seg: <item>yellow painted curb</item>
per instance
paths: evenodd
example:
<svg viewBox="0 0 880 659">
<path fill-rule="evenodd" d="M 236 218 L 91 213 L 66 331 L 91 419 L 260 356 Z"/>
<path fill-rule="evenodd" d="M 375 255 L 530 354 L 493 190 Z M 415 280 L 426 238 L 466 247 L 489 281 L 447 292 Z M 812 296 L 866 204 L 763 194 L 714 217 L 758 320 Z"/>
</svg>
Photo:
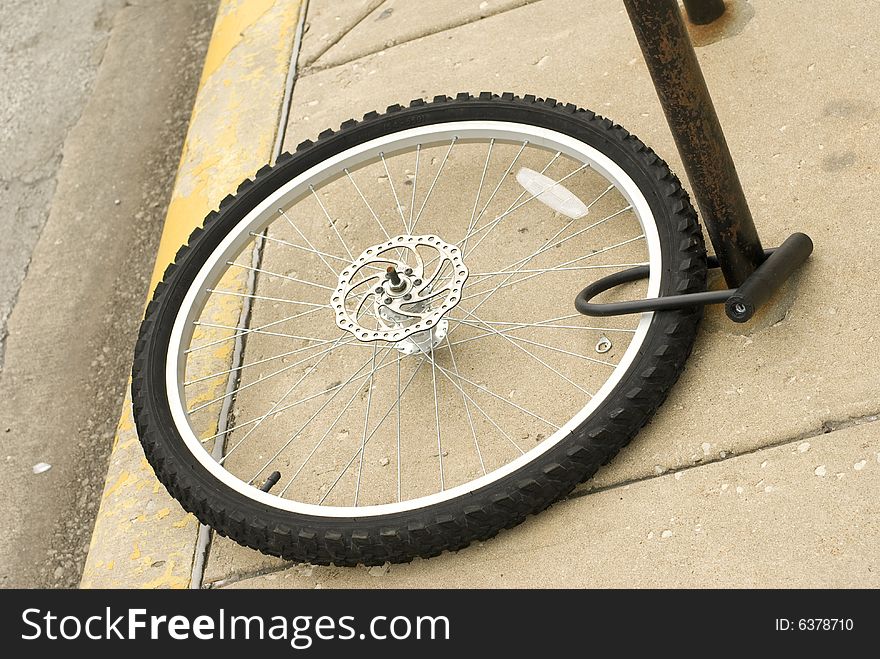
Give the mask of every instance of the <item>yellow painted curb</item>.
<svg viewBox="0 0 880 659">
<path fill-rule="evenodd" d="M 271 159 L 301 4 L 300 0 L 221 0 L 206 58 L 159 247 L 150 289 L 154 288 L 181 245 L 224 196 Z M 143 454 L 132 419 L 130 395 L 126 396 L 113 447 L 106 482 L 81 583 L 82 588 L 184 588 L 189 587 L 199 523 L 181 509 L 156 479 Z M 228 304 L 210 311 L 220 324 L 236 324 L 240 307 Z M 218 350 L 215 359 L 225 361 L 229 356 Z M 244 286 L 243 282 L 231 281 L 230 286 Z M 209 399 L 213 397 L 208 389 L 203 393 Z"/>
</svg>

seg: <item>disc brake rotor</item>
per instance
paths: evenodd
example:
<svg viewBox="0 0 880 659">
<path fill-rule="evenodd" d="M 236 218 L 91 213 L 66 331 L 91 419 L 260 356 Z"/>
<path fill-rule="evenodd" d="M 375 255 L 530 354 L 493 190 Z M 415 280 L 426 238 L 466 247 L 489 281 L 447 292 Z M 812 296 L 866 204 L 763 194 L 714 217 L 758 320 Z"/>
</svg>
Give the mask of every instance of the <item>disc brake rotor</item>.
<svg viewBox="0 0 880 659">
<path fill-rule="evenodd" d="M 340 273 L 338 285 L 331 296 L 331 303 L 336 315 L 336 324 L 363 342 L 379 340 L 400 342 L 419 333 L 426 333 L 407 342 L 420 347 L 435 345 L 445 336 L 446 322 L 441 318 L 459 303 L 464 285 L 469 273 L 458 247 L 447 243 L 433 235 L 401 235 L 367 249 Z M 432 252 L 431 258 L 425 259 L 422 254 Z"/>
</svg>

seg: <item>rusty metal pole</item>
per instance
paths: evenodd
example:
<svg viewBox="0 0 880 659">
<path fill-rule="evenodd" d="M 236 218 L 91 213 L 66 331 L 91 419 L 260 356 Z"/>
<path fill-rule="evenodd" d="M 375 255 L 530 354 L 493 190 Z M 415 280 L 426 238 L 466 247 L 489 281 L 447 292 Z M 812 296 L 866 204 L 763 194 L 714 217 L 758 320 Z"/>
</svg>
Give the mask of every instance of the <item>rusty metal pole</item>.
<svg viewBox="0 0 880 659">
<path fill-rule="evenodd" d="M 724 0 L 683 0 L 686 12 L 689 19 L 692 23 L 699 25 L 703 25 L 711 23 L 721 16 L 725 10 L 725 5 Z"/>
<path fill-rule="evenodd" d="M 705 225 L 729 288 L 737 288 L 764 259 L 764 253 L 730 153 L 683 19 L 676 0 L 623 0 L 689 179 Z"/>
</svg>

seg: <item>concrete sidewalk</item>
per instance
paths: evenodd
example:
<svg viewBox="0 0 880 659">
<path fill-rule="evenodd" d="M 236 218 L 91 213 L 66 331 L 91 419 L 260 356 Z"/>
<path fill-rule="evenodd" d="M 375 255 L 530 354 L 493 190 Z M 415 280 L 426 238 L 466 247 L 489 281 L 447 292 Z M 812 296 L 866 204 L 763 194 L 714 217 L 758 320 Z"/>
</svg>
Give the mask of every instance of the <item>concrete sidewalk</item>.
<svg viewBox="0 0 880 659">
<path fill-rule="evenodd" d="M 613 462 L 565 502 L 489 542 L 436 559 L 382 568 L 343 569 L 290 565 L 215 537 L 206 564 L 203 586 L 379 587 L 600 586 L 811 586 L 878 587 L 880 461 L 878 311 L 867 293 L 878 281 L 878 228 L 869 202 L 878 186 L 874 155 L 878 150 L 876 93 L 880 75 L 871 63 L 880 8 L 849 0 L 805 12 L 792 0 L 728 0 L 729 12 L 717 25 L 693 29 L 694 41 L 765 246 L 776 245 L 795 229 L 809 233 L 817 246 L 811 261 L 756 320 L 742 327 L 727 322 L 721 310 L 711 306 L 686 372 L 653 422 Z M 665 158 L 680 175 L 684 173 L 620 1 L 583 3 L 576 0 L 441 0 L 426 10 L 418 0 L 354 1 L 310 0 L 286 135 L 285 150 L 351 117 L 413 98 L 487 90 L 537 94 L 588 107 L 624 125 Z M 152 515 L 140 531 L 158 539 L 185 519 L 172 501 L 163 516 Z M 161 551 L 176 552 L 183 573 L 193 545 L 159 544 L 150 559 L 165 564 Z M 142 560 L 124 533 L 115 537 L 121 559 Z M 156 585 L 137 581 L 103 581 L 97 568 L 89 572 L 91 585 Z M 145 502 L 132 493 L 127 510 L 134 516 Z"/>
</svg>

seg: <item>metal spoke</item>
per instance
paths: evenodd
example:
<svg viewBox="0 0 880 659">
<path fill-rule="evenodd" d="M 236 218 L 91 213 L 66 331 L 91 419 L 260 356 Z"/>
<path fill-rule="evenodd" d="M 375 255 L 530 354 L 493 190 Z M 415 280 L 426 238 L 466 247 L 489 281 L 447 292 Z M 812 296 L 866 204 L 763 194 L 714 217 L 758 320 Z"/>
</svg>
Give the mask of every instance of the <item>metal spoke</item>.
<svg viewBox="0 0 880 659">
<path fill-rule="evenodd" d="M 333 308 L 328 304 L 312 303 L 302 301 L 270 297 L 251 294 L 241 293 L 233 291 L 228 291 L 213 289 L 206 289 L 206 292 L 213 294 L 226 295 L 251 299 L 256 299 L 273 302 L 278 302 L 322 308 Z"/>
<path fill-rule="evenodd" d="M 286 333 L 265 331 L 253 329 L 246 332 L 242 332 L 239 336 L 246 334 L 254 334 L 266 336 L 272 336 L 284 338 L 301 340 L 316 341 L 316 343 L 309 347 L 311 348 L 333 342 L 335 339 L 319 339 L 312 337 L 305 337 Z M 221 329 L 236 329 L 235 326 L 199 322 L 195 322 L 196 325 Z M 350 340 L 340 344 L 341 346 L 348 345 L 358 345 L 360 341 L 354 340 Z"/>
<path fill-rule="evenodd" d="M 331 291 L 335 290 L 332 287 L 316 283 L 277 273 L 272 272 L 262 269 L 241 264 L 231 261 L 227 261 L 227 265 L 244 269 L 250 271 L 263 274 L 281 279 L 316 287 Z"/>
<path fill-rule="evenodd" d="M 234 372 L 286 357 L 308 350 L 316 348 L 333 342 L 333 340 L 328 340 L 321 343 L 278 354 L 271 357 L 264 358 L 248 364 L 239 365 L 239 366 L 205 376 L 183 382 L 184 386 L 188 386 Z M 340 347 L 347 344 L 343 342 Z"/>
<path fill-rule="evenodd" d="M 491 321 L 483 320 L 482 322 L 489 325 L 495 325 L 510 326 L 506 329 L 498 330 L 503 333 L 522 329 L 535 328 L 550 329 L 568 329 L 583 330 L 603 332 L 614 332 L 635 333 L 636 329 L 571 325 L 562 325 L 552 324 L 558 321 L 576 318 L 583 318 L 582 314 L 574 314 L 532 323 L 517 322 Z M 457 341 L 451 344 L 456 345 L 470 341 L 485 335 L 481 335 L 477 337 L 471 337 Z M 465 319 L 454 318 L 450 316 L 450 320 L 455 320 L 469 324 Z"/>
<path fill-rule="evenodd" d="M 283 451 L 287 449 L 290 445 L 310 424 L 339 394 L 355 377 L 371 363 L 372 358 L 366 361 L 346 382 L 336 389 L 335 393 L 316 410 L 309 418 L 261 468 L 256 473 L 248 482 L 252 483 Z M 390 347 L 385 349 L 384 357 L 391 349 Z M 240 446 L 241 442 L 235 445 Z"/>
<path fill-rule="evenodd" d="M 316 249 L 314 246 L 290 218 L 284 210 L 279 208 L 279 212 L 307 245 L 308 249 L 302 247 L 291 243 L 286 243 L 290 246 L 309 251 L 317 255 L 320 259 L 333 274 L 335 276 L 339 275 L 325 258 L 332 258 L 347 263 L 351 263 L 343 258 L 327 254 Z M 284 243 L 283 241 L 262 235 L 263 240 L 269 240 L 275 242 Z"/>
<path fill-rule="evenodd" d="M 481 232 L 488 229 L 488 232 L 482 236 L 477 242 L 465 255 L 466 257 L 476 249 L 500 221 L 528 203 L 529 203 L 557 185 L 562 183 L 582 170 L 589 168 L 589 164 L 584 164 L 579 168 L 557 180 L 552 185 L 548 185 L 538 193 L 521 202 L 517 201 L 528 192 L 526 191 L 522 192 L 512 204 L 500 215 L 495 218 L 488 224 L 481 227 L 479 231 L 474 231 L 474 234 Z M 576 220 L 570 219 L 554 236 L 554 238 L 567 229 Z"/>
<path fill-rule="evenodd" d="M 402 207 L 399 200 L 385 157 L 384 153 L 380 151 L 379 155 L 384 167 L 386 174 L 395 202 L 396 207 L 403 224 L 404 232 L 407 232 L 407 222 L 404 216 Z"/>
<path fill-rule="evenodd" d="M 437 442 L 439 465 L 441 491 L 445 490 L 443 467 L 443 459 L 441 437 L 441 431 L 439 413 L 439 404 L 437 392 L 434 352 L 434 348 L 432 343 L 430 350 L 430 359 L 432 367 L 432 381 L 434 402 L 435 418 L 435 425 Z"/>
<path fill-rule="evenodd" d="M 586 395 L 592 398 L 593 394 L 582 387 L 566 376 L 558 370 L 548 364 L 543 360 L 530 351 L 516 343 L 514 339 L 524 342 L 533 343 L 519 337 L 511 337 L 506 334 L 494 330 L 489 326 L 484 323 L 482 323 L 486 328 L 494 334 L 504 339 L 518 349 L 526 354 L 546 368 L 551 371 Z M 544 347 L 550 347 L 539 343 L 537 345 Z M 475 316 L 474 317 L 479 323 L 479 317 Z"/>
<path fill-rule="evenodd" d="M 560 184 L 569 178 L 589 167 L 589 164 L 583 164 L 572 172 L 552 184 L 547 186 L 538 193 L 519 203 L 493 219 L 490 223 L 472 232 L 471 236 L 475 235 L 484 231 L 486 232 L 474 246 L 464 255 L 466 257 L 474 251 L 497 225 L 504 219 L 523 206 L 529 203 L 557 185 Z"/>
<path fill-rule="evenodd" d="M 522 269 L 528 261 L 546 251 L 547 245 L 551 244 L 573 224 L 577 221 L 574 219 L 569 219 L 562 227 L 555 232 L 553 236 L 546 241 L 530 254 L 502 268 L 502 270 L 506 270 L 515 269 L 514 274 Z"/>
<path fill-rule="evenodd" d="M 560 427 L 537 414 L 528 410 L 517 404 L 474 382 L 463 376 L 459 375 L 460 380 L 465 382 L 491 396 L 502 401 L 528 415 L 541 421 L 554 429 L 559 430 Z M 436 364 L 436 368 L 445 373 L 449 373 L 446 369 L 438 364 Z"/>
<path fill-rule="evenodd" d="M 353 186 L 382 232 L 387 240 L 392 238 L 385 228 L 379 217 L 374 211 L 347 168 L 342 169 Z M 402 254 L 402 250 L 397 250 L 399 258 Z"/>
<path fill-rule="evenodd" d="M 422 145 L 419 143 L 416 149 L 416 157 L 415 170 L 412 188 L 410 209 L 409 210 L 409 222 L 407 228 L 407 233 L 412 234 L 413 218 L 419 169 L 420 153 Z"/>
<path fill-rule="evenodd" d="M 531 254 L 503 268 L 505 270 L 513 269 L 512 274 L 516 274 L 531 260 L 550 250 L 563 244 L 569 240 L 578 236 L 619 216 L 633 208 L 630 204 L 624 208 L 619 210 L 588 226 L 583 228 L 578 231 L 555 242 L 556 238 L 566 230 L 576 220 L 571 220 L 567 223 L 559 230 L 544 244 Z"/>
<path fill-rule="evenodd" d="M 596 203 L 597 203 L 603 198 L 611 191 L 615 189 L 615 185 L 611 184 L 599 195 L 589 204 L 587 206 L 587 212 L 589 212 Z"/>
<path fill-rule="evenodd" d="M 396 371 L 397 395 L 396 406 L 397 410 L 396 421 L 396 437 L 397 457 L 396 461 L 397 481 L 397 499 L 399 503 L 401 499 L 401 390 L 400 367 L 401 356 L 398 353 L 396 361 Z"/>
<path fill-rule="evenodd" d="M 516 335 L 508 336 L 505 332 L 492 329 L 487 323 L 481 321 L 480 324 L 467 321 L 461 321 L 474 327 L 484 326 L 493 335 L 501 336 L 509 341 L 517 341 L 531 345 L 533 345 L 583 359 L 592 362 L 616 368 L 617 364 L 610 362 L 590 357 L 538 342 L 527 339 Z M 566 379 L 562 374 L 557 371 L 557 374 Z"/>
<path fill-rule="evenodd" d="M 487 279 L 491 277 L 507 274 L 538 273 L 603 269 L 626 268 L 650 265 L 646 262 L 640 262 L 636 263 L 603 264 L 586 266 L 556 267 L 533 269 L 511 270 L 504 270 L 488 272 L 470 273 L 468 280 L 469 284 L 472 278 L 481 278 L 475 283 L 480 283 L 483 279 Z"/>
<path fill-rule="evenodd" d="M 251 233 L 251 235 L 270 242 L 284 245 L 318 255 L 319 257 L 324 257 L 337 260 L 347 265 L 351 265 L 351 261 L 345 258 L 334 255 L 311 248 L 304 247 L 291 242 L 259 234 Z M 322 258 L 322 260 L 330 269 L 337 278 L 339 274 Z M 365 266 L 378 271 L 382 269 L 372 266 Z"/>
<path fill-rule="evenodd" d="M 497 321 L 483 321 L 492 324 L 497 324 L 514 325 L 506 329 L 498 330 L 498 332 L 503 333 L 511 332 L 520 329 L 532 327 L 556 329 L 580 329 L 592 331 L 607 332 L 617 332 L 634 334 L 637 331 L 633 329 L 597 327 L 587 326 L 569 326 L 548 324 L 558 320 L 564 320 L 570 318 L 581 318 L 581 314 L 573 314 L 575 315 L 561 317 L 538 323 L 501 323 Z M 494 335 L 495 331 L 486 333 L 451 342 L 453 346 L 462 344 Z M 464 323 L 464 319 L 452 318 L 450 316 L 450 320 L 454 320 L 469 325 L 469 323 Z"/>
<path fill-rule="evenodd" d="M 319 505 L 323 503 L 357 458 L 361 450 L 358 449 L 343 468 L 337 477 L 326 492 L 319 501 Z M 395 404 L 392 404 L 381 418 L 370 434 L 367 438 L 365 444 L 369 442 L 387 418 L 395 408 Z M 405 393 L 424 363 L 424 360 L 420 360 L 416 368 L 403 389 L 402 394 Z"/>
<path fill-rule="evenodd" d="M 561 155 L 561 152 L 557 151 L 548 163 L 543 168 L 540 172 L 541 174 L 545 174 L 548 169 L 552 166 Z M 528 192 L 524 188 L 504 212 L 510 211 Z M 466 243 L 469 238 L 474 227 L 473 226 L 464 238 L 460 240 L 457 244 L 462 247 L 462 251 L 466 252 Z"/>
<path fill-rule="evenodd" d="M 479 404 L 469 395 L 464 390 L 448 373 L 441 369 L 441 374 L 448 379 L 475 408 L 498 430 L 501 435 L 505 438 L 518 450 L 520 454 L 526 454 L 523 450 L 492 418 L 489 414 L 485 412 Z M 460 379 L 462 379 L 460 375 L 456 376 Z"/>
<path fill-rule="evenodd" d="M 365 413 L 359 462 L 354 499 L 354 505 L 356 508 L 358 502 L 365 452 L 366 439 L 369 423 L 369 418 L 372 400 L 375 373 L 376 369 L 376 355 L 378 343 L 374 341 L 372 368 L 368 383 L 368 388 L 366 409 Z"/>
<path fill-rule="evenodd" d="M 249 333 L 280 337 L 308 341 L 312 341 L 320 343 L 328 343 L 334 341 L 334 339 L 325 339 L 314 337 L 310 337 L 277 332 L 271 332 L 253 329 Z M 228 325 L 211 323 L 196 321 L 193 325 L 218 329 L 227 329 L 234 330 L 238 327 Z"/>
<path fill-rule="evenodd" d="M 473 215 L 463 238 L 459 240 L 457 244 L 461 247 L 463 253 L 466 255 L 471 252 L 467 249 L 467 241 L 474 235 L 480 232 L 475 230 L 477 225 L 501 186 L 519 158 L 528 143 L 527 139 L 522 145 L 518 152 L 500 179 L 485 205 L 476 218 Z M 480 187 L 474 207 L 475 212 L 483 184 L 491 153 L 491 146 L 494 142 L 493 139 L 490 143 L 489 155 L 487 158 L 481 178 Z M 561 154 L 561 152 L 557 152 L 540 173 L 544 173 L 556 160 Z M 506 212 L 510 211 L 526 193 L 526 191 L 522 191 L 508 208 Z M 485 234 L 480 240 L 485 239 Z M 544 189 L 538 196 L 544 192 Z"/>
<path fill-rule="evenodd" d="M 476 196 L 473 207 L 472 213 L 464 238 L 462 239 L 463 243 L 462 251 L 465 252 L 467 243 L 467 237 L 473 229 L 475 224 L 476 213 L 484 184 L 486 175 L 489 165 L 493 148 L 496 140 L 493 137 L 490 141 L 486 159 L 482 172 Z"/>
<path fill-rule="evenodd" d="M 336 226 L 336 224 L 329 214 L 326 208 L 315 190 L 314 186 L 309 185 L 309 188 L 334 232 L 351 260 L 353 261 L 354 257 L 347 244 Z"/>
<path fill-rule="evenodd" d="M 233 335 L 188 348 L 183 353 L 187 354 L 225 342 L 250 333 L 257 333 L 268 327 L 270 327 L 315 313 L 322 309 L 312 308 L 307 311 L 296 314 L 266 324 L 259 327 L 238 331 Z M 199 324 L 199 321 L 194 321 L 195 326 Z"/>
<path fill-rule="evenodd" d="M 497 193 L 505 181 L 528 144 L 528 140 L 525 140 L 517 153 L 501 177 L 486 203 L 480 212 L 473 224 L 474 230 L 483 216 Z M 465 238 L 465 245 L 467 241 L 467 238 Z M 461 250 L 466 253 L 465 249 Z M 468 233 L 471 233 L 470 229 Z"/>
<path fill-rule="evenodd" d="M 286 366 L 254 381 L 248 384 L 240 386 L 234 390 L 188 410 L 189 415 L 197 412 L 221 400 L 235 395 L 244 390 L 254 386 L 264 381 L 282 373 L 286 372 L 295 367 L 309 361 L 314 358 L 323 356 L 319 363 L 333 351 L 343 337 L 334 342 L 334 346 L 324 349 L 320 352 L 309 356 L 292 364 Z"/>
<path fill-rule="evenodd" d="M 465 408 L 466 414 L 471 431 L 474 444 L 483 474 L 487 473 L 477 437 L 477 435 L 471 414 L 466 395 L 464 391 L 460 389 L 462 396 L 462 400 Z M 459 376 L 459 371 L 454 353 L 447 337 L 445 340 L 447 345 L 455 374 Z"/>
<path fill-rule="evenodd" d="M 555 234 L 536 250 L 531 254 L 512 263 L 501 269 L 504 270 L 516 269 L 513 274 L 521 270 L 528 261 L 547 251 L 552 247 L 556 247 L 572 236 L 560 241 L 554 243 L 555 240 L 578 220 L 570 219 Z M 615 185 L 609 185 L 606 189 L 593 200 L 587 207 L 587 212 L 606 195 L 609 191 L 614 189 Z M 583 231 L 593 228 L 617 216 L 618 212 L 599 221 L 591 225 L 578 233 L 583 233 Z M 627 206 L 624 210 L 628 210 L 632 206 Z"/>
<path fill-rule="evenodd" d="M 440 166 L 430 186 L 425 198 L 415 219 L 410 227 L 409 232 L 413 233 L 416 225 L 425 207 L 449 157 L 458 138 L 454 136 Z"/>
<path fill-rule="evenodd" d="M 298 406 L 344 387 L 348 383 L 340 383 L 308 396 L 294 402 L 275 409 L 269 416 L 277 415 L 284 411 Z M 220 432 L 200 440 L 204 443 L 224 434 L 229 433 L 257 422 L 264 416 L 261 416 L 238 424 L 224 432 Z M 370 375 L 366 373 L 353 378 L 352 382 L 366 379 Z M 388 363 L 377 368 L 377 373 L 392 364 Z M 354 344 L 340 344 L 341 347 Z M 361 369 L 365 368 L 366 364 L 370 363 L 369 359 Z"/>
<path fill-rule="evenodd" d="M 354 401 L 361 393 L 361 389 L 357 387 L 343 408 L 326 430 L 288 482 L 278 494 L 279 497 L 283 497 L 310 460 L 339 421 L 343 417 Z"/>
<path fill-rule="evenodd" d="M 472 235 L 475 228 L 476 223 L 472 221 L 464 237 L 458 241 L 457 245 L 462 248 L 462 252 L 467 252 L 467 242 Z M 543 174 L 552 166 L 561 155 L 561 152 L 557 151 L 547 164 L 542 169 L 540 173 Z M 519 194 L 508 207 L 505 212 L 509 211 L 527 194 L 527 190 L 523 190 Z M 483 177 L 485 176 L 485 168 L 484 170 Z M 481 187 L 482 185 L 482 178 L 481 180 Z M 475 203 L 475 210 L 476 208 L 476 201 Z"/>
<path fill-rule="evenodd" d="M 577 257 L 560 265 L 566 266 L 576 262 L 588 259 L 645 238 L 644 233 L 633 238 L 629 239 L 595 252 Z M 500 289 L 526 281 L 542 274 L 538 273 L 526 276 L 515 281 L 509 281 L 509 277 L 489 292 L 489 297 Z M 477 296 L 483 295 L 487 292 L 485 291 L 462 297 L 462 302 Z"/>
<path fill-rule="evenodd" d="M 351 175 L 348 169 L 344 168 L 343 170 L 367 208 L 369 212 L 378 225 L 387 240 L 391 237 L 365 197 Z"/>
<path fill-rule="evenodd" d="M 631 205 L 627 205 L 627 206 L 604 218 L 579 230 L 576 232 L 559 240 L 543 249 L 541 253 L 548 250 L 556 247 L 586 232 L 611 220 L 633 209 Z"/>
<path fill-rule="evenodd" d="M 244 442 L 282 403 L 299 385 L 302 382 L 309 377 L 326 358 L 330 355 L 332 349 L 326 351 L 321 358 L 304 373 L 272 406 L 268 412 L 261 417 L 253 427 L 248 430 L 245 434 L 222 458 L 218 459 L 219 464 L 223 464 Z"/>
</svg>

